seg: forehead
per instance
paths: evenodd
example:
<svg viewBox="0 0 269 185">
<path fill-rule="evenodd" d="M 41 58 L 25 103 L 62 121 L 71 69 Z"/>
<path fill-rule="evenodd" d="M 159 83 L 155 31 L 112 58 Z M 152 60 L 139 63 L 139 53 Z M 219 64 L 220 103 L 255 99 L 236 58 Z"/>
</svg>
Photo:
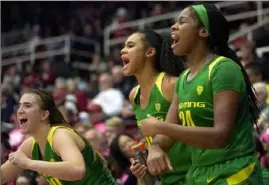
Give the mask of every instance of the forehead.
<svg viewBox="0 0 269 185">
<path fill-rule="evenodd" d="M 130 137 L 125 135 L 123 135 L 119 138 L 119 142 L 120 144 L 126 142 L 127 141 L 134 140 Z"/>
<path fill-rule="evenodd" d="M 193 12 L 191 7 L 188 7 L 184 9 L 179 13 L 178 18 L 189 18 L 193 17 Z"/>
<path fill-rule="evenodd" d="M 128 38 L 125 43 L 127 44 L 129 42 L 142 42 L 142 38 L 143 34 L 139 33 L 135 33 L 130 36 Z"/>
<path fill-rule="evenodd" d="M 38 104 L 38 96 L 36 94 L 32 93 L 26 93 L 21 97 L 20 102 L 21 104 L 25 103 Z"/>
</svg>

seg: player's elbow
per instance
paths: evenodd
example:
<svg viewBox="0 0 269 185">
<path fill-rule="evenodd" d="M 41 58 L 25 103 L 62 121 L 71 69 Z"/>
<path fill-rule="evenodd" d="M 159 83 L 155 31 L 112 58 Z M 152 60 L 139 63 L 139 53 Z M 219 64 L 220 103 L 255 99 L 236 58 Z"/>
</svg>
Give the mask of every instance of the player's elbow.
<svg viewBox="0 0 269 185">
<path fill-rule="evenodd" d="M 217 148 L 223 148 L 227 146 L 229 139 L 229 134 L 227 132 L 221 131 L 219 132 L 217 132 L 215 136 L 215 139 L 213 140 L 214 144 L 214 147 Z"/>
<path fill-rule="evenodd" d="M 86 173 L 86 169 L 85 165 L 82 165 L 78 166 L 75 167 L 75 165 L 72 170 L 72 175 L 70 177 L 70 181 L 74 181 L 81 180 L 83 179 Z"/>
</svg>

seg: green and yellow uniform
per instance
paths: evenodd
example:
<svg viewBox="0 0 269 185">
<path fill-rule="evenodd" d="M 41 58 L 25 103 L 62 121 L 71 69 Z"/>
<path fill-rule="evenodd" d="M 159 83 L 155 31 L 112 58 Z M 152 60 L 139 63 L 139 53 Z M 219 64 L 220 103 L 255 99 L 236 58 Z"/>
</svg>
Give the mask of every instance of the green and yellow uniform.
<svg viewBox="0 0 269 185">
<path fill-rule="evenodd" d="M 140 90 L 139 85 L 136 89 L 136 93 L 134 99 L 134 108 L 138 125 L 140 126 L 142 120 L 147 118 L 149 115 L 156 118 L 160 120 L 164 120 L 171 104 L 163 97 L 162 88 L 162 84 L 163 78 L 165 75 L 164 71 L 158 76 L 154 86 L 150 93 L 149 99 L 147 107 L 143 109 L 139 106 L 140 96 Z M 180 185 L 185 184 L 186 174 L 191 165 L 190 150 L 187 146 L 179 142 L 175 142 L 171 150 L 167 153 L 173 167 L 173 171 L 164 174 L 161 178 L 162 185 Z M 152 141 L 152 137 L 146 137 L 145 139 L 149 147 Z"/>
<path fill-rule="evenodd" d="M 49 183 L 51 185 L 116 185 L 116 184 L 112 176 L 109 171 L 106 167 L 104 163 L 100 158 L 95 155 L 93 149 L 87 144 L 85 144 L 85 148 L 82 150 L 82 154 L 84 158 L 86 166 L 86 171 L 85 176 L 82 180 L 74 181 L 67 181 L 61 180 L 57 178 L 51 177 L 45 174 L 42 174 Z M 65 126 L 54 126 L 53 128 L 52 126 L 48 135 L 46 144 L 45 149 L 45 155 L 43 160 L 42 157 L 39 147 L 38 143 L 35 141 L 33 142 L 32 153 L 32 158 L 35 160 L 42 160 L 46 161 L 57 162 L 62 161 L 61 157 L 56 154 L 52 146 L 52 140 L 56 129 L 61 128 L 70 129 L 68 130 L 74 131 L 70 128 Z"/>
<path fill-rule="evenodd" d="M 179 118 L 183 126 L 194 127 L 213 127 L 214 121 L 214 95 L 222 91 L 235 91 L 240 93 L 240 103 L 236 117 L 235 126 L 227 145 L 223 148 L 215 149 L 203 149 L 192 147 L 192 166 L 187 175 L 187 180 L 189 185 L 204 185 L 208 184 L 223 185 L 241 185 L 245 184 L 262 185 L 261 169 L 258 161 L 255 155 L 255 146 L 252 133 L 252 123 L 249 116 L 248 98 L 243 74 L 239 66 L 233 60 L 223 57 L 215 56 L 197 75 L 196 77 L 189 81 L 186 80 L 190 70 L 184 71 L 178 81 L 175 90 L 179 98 L 179 103 L 178 107 L 179 113 Z"/>
</svg>

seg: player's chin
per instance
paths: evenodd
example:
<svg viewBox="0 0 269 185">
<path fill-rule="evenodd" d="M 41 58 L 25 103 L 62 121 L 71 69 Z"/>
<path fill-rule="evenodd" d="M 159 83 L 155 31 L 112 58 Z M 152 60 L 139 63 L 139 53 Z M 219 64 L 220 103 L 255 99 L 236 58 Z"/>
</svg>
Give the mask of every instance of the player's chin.
<svg viewBox="0 0 269 185">
<path fill-rule="evenodd" d="M 124 77 L 125 76 L 133 76 L 134 75 L 130 70 L 126 69 L 127 70 L 123 70 Z"/>
</svg>

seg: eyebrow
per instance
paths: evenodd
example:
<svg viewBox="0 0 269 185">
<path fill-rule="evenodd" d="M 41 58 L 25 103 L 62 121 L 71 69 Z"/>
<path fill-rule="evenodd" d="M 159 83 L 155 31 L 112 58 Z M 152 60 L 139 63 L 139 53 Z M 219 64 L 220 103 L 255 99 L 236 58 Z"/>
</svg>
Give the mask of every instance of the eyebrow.
<svg viewBox="0 0 269 185">
<path fill-rule="evenodd" d="M 178 21 L 182 21 L 182 19 L 187 19 L 187 17 L 185 16 L 179 16 L 178 19 Z"/>
<path fill-rule="evenodd" d="M 32 103 L 28 102 L 24 102 L 22 103 L 18 103 L 18 107 L 19 106 L 23 105 L 21 104 L 26 105 L 32 105 Z"/>
<path fill-rule="evenodd" d="M 135 44 L 135 42 L 133 41 L 128 41 L 124 44 L 126 45 L 131 44 Z"/>
</svg>

